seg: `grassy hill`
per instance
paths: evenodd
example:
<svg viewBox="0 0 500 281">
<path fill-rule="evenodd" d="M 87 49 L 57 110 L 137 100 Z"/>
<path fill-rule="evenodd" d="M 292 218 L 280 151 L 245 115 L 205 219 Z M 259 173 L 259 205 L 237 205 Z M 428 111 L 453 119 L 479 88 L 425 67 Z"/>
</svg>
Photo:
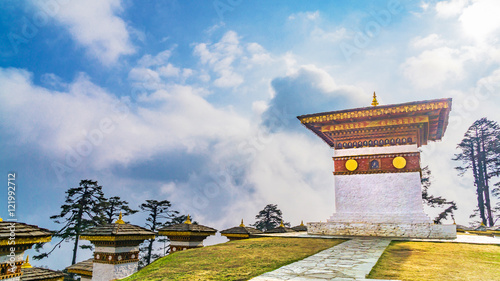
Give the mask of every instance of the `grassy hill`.
<svg viewBox="0 0 500 281">
<path fill-rule="evenodd" d="M 294 262 L 346 241 L 339 239 L 286 238 L 272 237 L 266 237 L 229 242 L 217 245 L 177 252 L 157 260 L 138 272 L 122 280 L 127 281 L 140 280 L 245 280 Z"/>
<path fill-rule="evenodd" d="M 163 258 L 157 260 L 145 268 L 122 281 L 142 280 L 246 280 L 299 260 L 331 247 L 346 241 L 339 239 L 288 238 L 272 237 L 259 238 L 236 241 L 174 253 Z M 453 281 L 462 280 L 482 280 L 493 281 L 500 280 L 500 245 L 485 245 L 471 244 L 392 241 L 370 273 L 368 278 L 380 279 Z"/>
<path fill-rule="evenodd" d="M 409 242 L 404 242 L 392 241 L 368 276 L 368 278 L 381 279 L 414 280 L 456 281 L 461 280 L 471 280 L 494 281 L 500 280 L 500 245 L 485 245 L 453 243 Z"/>
</svg>

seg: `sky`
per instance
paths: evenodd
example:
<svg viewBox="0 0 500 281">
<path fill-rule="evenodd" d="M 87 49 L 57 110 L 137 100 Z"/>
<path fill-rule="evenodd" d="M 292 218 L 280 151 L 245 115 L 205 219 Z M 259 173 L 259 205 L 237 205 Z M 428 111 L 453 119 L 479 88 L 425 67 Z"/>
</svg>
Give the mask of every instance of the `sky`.
<svg viewBox="0 0 500 281">
<path fill-rule="evenodd" d="M 330 147 L 296 120 L 297 115 L 369 106 L 375 90 L 382 105 L 441 98 L 454 98 L 449 124 L 443 140 L 421 147 L 422 166 L 429 166 L 434 175 L 430 193 L 457 202 L 456 223 L 467 225 L 475 204 L 475 191 L 471 175 L 457 176 L 453 155 L 467 128 L 482 116 L 499 122 L 500 42 L 500 2 L 491 0 L 409 1 L 256 1 L 234 0 L 197 1 L 69 0 L 33 1 L 0 1 L 0 170 L 6 179 L 9 172 L 16 172 L 16 212 L 18 220 L 53 230 L 61 228 L 48 217 L 58 214 L 68 188 L 77 186 L 82 179 L 98 180 L 107 197 L 119 196 L 135 208 L 147 199 L 170 200 L 174 210 L 191 215 L 200 223 L 221 230 L 238 225 L 243 218 L 246 224 L 254 223 L 256 214 L 267 204 L 277 204 L 287 221 L 296 226 L 299 222 L 324 221 L 334 212 L 333 162 Z M 48 259 L 29 262 L 61 270 L 70 264 L 71 245 L 65 244 Z M 124 218 L 134 224 L 144 226 L 145 213 Z M 90 258 L 91 251 L 79 250 L 78 261 Z M 7 189 L 0 193 L 1 202 L 7 202 Z M 7 218 L 7 207 L 2 207 L 0 217 Z M 225 239 L 218 237 L 207 241 L 213 243 Z M 426 209 L 432 218 L 437 210 Z"/>
</svg>

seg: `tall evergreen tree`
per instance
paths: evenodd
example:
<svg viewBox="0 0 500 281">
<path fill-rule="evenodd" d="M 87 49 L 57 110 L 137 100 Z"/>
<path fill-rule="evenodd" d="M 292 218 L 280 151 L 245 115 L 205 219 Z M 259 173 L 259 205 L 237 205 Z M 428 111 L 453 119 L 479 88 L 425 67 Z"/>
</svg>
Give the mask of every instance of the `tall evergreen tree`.
<svg viewBox="0 0 500 281">
<path fill-rule="evenodd" d="M 151 231 L 155 231 L 170 221 L 178 216 L 179 212 L 171 210 L 171 205 L 170 201 L 166 200 L 161 201 L 153 200 L 146 200 L 146 203 L 141 204 L 139 207 L 142 211 L 148 214 L 146 225 Z M 143 266 L 150 264 L 153 257 L 152 252 L 155 239 L 151 239 L 145 242 L 149 244 L 143 249 L 146 253 L 144 257 Z"/>
<path fill-rule="evenodd" d="M 464 136 L 464 138 L 457 146 L 462 151 L 454 156 L 453 160 L 462 162 L 462 166 L 457 166 L 456 168 L 461 176 L 468 171 L 472 171 L 474 178 L 474 184 L 476 188 L 477 204 L 482 224 L 489 226 L 494 226 L 494 221 L 493 210 L 491 206 L 490 185 L 490 178 L 500 175 L 500 151 L 499 147 L 500 127 L 496 122 L 483 118 L 474 122 L 468 129 Z"/>
<path fill-rule="evenodd" d="M 429 189 L 431 185 L 431 177 L 432 177 L 430 169 L 427 166 L 422 169 L 422 176 L 421 180 L 422 184 L 422 199 L 424 203 L 433 208 L 440 207 L 448 206 L 434 219 L 434 223 L 441 224 L 441 220 L 447 219 L 449 214 L 454 220 L 453 211 L 458 209 L 454 201 L 448 201 L 444 198 L 440 196 L 436 197 L 429 194 Z"/>
<path fill-rule="evenodd" d="M 256 221 L 253 226 L 262 231 L 270 230 L 280 225 L 281 222 L 283 221 L 282 212 L 283 211 L 279 210 L 276 204 L 267 204 L 256 216 Z M 290 227 L 290 223 L 284 223 L 285 226 Z"/>
<path fill-rule="evenodd" d="M 97 181 L 87 180 L 81 180 L 79 187 L 69 188 L 66 192 L 66 197 L 65 204 L 62 205 L 60 214 L 49 217 L 59 224 L 63 224 L 63 227 L 52 236 L 62 239 L 47 253 L 43 253 L 34 257 L 34 259 L 42 259 L 50 254 L 64 241 L 74 240 L 73 254 L 72 259 L 72 264 L 75 264 L 77 255 L 80 234 L 89 228 L 104 223 L 103 216 L 101 207 L 104 200 L 104 195 L 102 191 L 102 186 L 98 185 Z"/>
<path fill-rule="evenodd" d="M 121 198 L 117 196 L 115 196 L 108 199 L 105 199 L 102 204 L 102 208 L 104 213 L 106 223 L 113 223 L 118 217 L 121 211 L 123 216 L 126 216 L 134 214 L 138 212 L 138 210 L 134 210 L 132 209 L 128 206 L 128 202 L 124 200 L 120 200 Z"/>
</svg>

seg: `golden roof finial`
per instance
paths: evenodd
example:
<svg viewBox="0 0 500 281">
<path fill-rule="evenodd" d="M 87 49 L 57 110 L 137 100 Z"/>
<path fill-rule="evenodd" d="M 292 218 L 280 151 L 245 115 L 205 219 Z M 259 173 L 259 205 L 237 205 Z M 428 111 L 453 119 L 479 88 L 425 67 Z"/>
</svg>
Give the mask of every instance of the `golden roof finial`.
<svg viewBox="0 0 500 281">
<path fill-rule="evenodd" d="M 245 227 L 244 222 L 243 224 L 243 220 L 242 218 L 241 223 L 239 226 L 240 227 Z"/>
<path fill-rule="evenodd" d="M 373 99 L 371 105 L 374 106 L 378 106 L 379 104 L 377 100 L 377 97 L 375 91 L 373 94 Z"/>
<path fill-rule="evenodd" d="M 21 268 L 32 268 L 32 266 L 29 262 L 29 255 L 27 255 L 27 257 L 25 261 L 22 265 Z"/>
<path fill-rule="evenodd" d="M 304 226 L 303 220 L 302 219 L 300 226 Z"/>
<path fill-rule="evenodd" d="M 118 220 L 115 221 L 116 224 L 125 224 L 125 223 L 122 219 L 122 211 L 121 213 L 120 211 Z"/>
<path fill-rule="evenodd" d="M 3 220 L 0 216 L 0 222 L 4 221 Z"/>
<path fill-rule="evenodd" d="M 192 224 L 189 213 L 188 215 L 185 222 L 183 223 L 186 224 Z"/>
<path fill-rule="evenodd" d="M 280 227 L 284 227 L 283 220 L 281 220 L 281 222 L 279 226 Z"/>
</svg>

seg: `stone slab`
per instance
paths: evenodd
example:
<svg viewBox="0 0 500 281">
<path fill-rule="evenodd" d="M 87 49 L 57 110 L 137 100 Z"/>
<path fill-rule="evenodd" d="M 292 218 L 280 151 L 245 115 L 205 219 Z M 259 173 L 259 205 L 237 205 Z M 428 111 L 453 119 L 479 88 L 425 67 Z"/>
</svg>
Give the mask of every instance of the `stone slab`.
<svg viewBox="0 0 500 281">
<path fill-rule="evenodd" d="M 299 261 L 280 268 L 251 279 L 254 281 L 267 281 L 290 280 L 296 281 L 301 280 L 364 280 L 378 260 L 387 246 L 389 245 L 391 239 L 385 238 L 355 238 Z"/>
<path fill-rule="evenodd" d="M 308 228 L 308 234 L 315 235 L 338 236 L 359 236 L 394 237 L 417 238 L 456 239 L 457 236 L 456 231 L 456 225 L 440 225 L 425 223 L 417 223 L 413 224 L 403 223 L 371 223 L 367 222 L 363 223 L 349 223 L 327 222 L 312 222 L 307 224 Z"/>
</svg>

